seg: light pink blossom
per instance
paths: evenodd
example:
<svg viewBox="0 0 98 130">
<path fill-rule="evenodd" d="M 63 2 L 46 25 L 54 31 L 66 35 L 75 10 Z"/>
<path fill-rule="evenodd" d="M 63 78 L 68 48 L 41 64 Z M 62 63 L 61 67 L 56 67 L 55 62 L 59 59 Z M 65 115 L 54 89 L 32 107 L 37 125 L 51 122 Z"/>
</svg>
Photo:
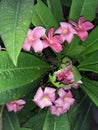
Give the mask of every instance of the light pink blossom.
<svg viewBox="0 0 98 130">
<path fill-rule="evenodd" d="M 70 20 L 69 21 L 74 27 L 77 32 L 77 34 L 82 41 L 85 41 L 86 40 L 88 36 L 88 32 L 87 31 L 92 29 L 94 26 L 91 22 L 87 21 L 85 23 L 84 18 L 82 15 L 79 19 L 78 23 L 74 22 L 76 21 Z"/>
<path fill-rule="evenodd" d="M 36 27 L 33 29 L 34 30 L 29 29 L 26 39 L 23 45 L 23 49 L 27 51 L 29 51 L 31 47 L 33 48 L 35 52 L 42 52 L 43 48 L 43 44 L 41 39 L 39 38 L 42 38 L 45 34 L 46 29 L 40 26 Z"/>
<path fill-rule="evenodd" d="M 26 102 L 24 100 L 20 99 L 21 100 L 17 100 L 7 103 L 6 106 L 9 112 L 12 111 L 17 112 L 21 110 L 24 106 L 23 106 Z"/>
<path fill-rule="evenodd" d="M 41 87 L 39 87 L 37 91 L 35 96 L 34 97 L 33 101 L 42 109 L 45 107 L 51 106 L 52 104 L 55 100 L 55 93 L 56 89 L 48 87 L 46 87 L 44 91 L 43 91 Z"/>
<path fill-rule="evenodd" d="M 44 38 L 45 38 L 43 41 L 44 48 L 49 47 L 55 51 L 56 52 L 61 52 L 62 51 L 62 47 L 61 43 L 62 45 L 62 40 L 60 36 L 59 35 L 55 35 L 54 37 L 54 28 L 50 28 L 49 32 L 48 33 L 48 38 L 45 34 Z"/>
<path fill-rule="evenodd" d="M 72 26 L 72 25 L 66 22 L 60 22 L 60 26 L 55 32 L 56 34 L 60 34 L 61 38 L 62 38 L 64 43 L 65 39 L 68 43 L 72 43 L 71 42 L 74 36 L 74 34 L 78 34 L 77 33 L 73 27 Z"/>
<path fill-rule="evenodd" d="M 82 81 L 80 79 L 79 81 L 75 83 L 70 87 L 77 89 L 78 89 L 79 84 L 82 84 Z"/>
<path fill-rule="evenodd" d="M 56 101 L 56 103 L 58 102 L 62 102 L 66 107 L 66 103 L 68 107 L 68 104 L 71 106 L 74 104 L 75 100 L 72 95 L 71 91 L 66 92 L 66 90 L 65 92 L 63 88 L 59 89 L 58 93 L 59 97 Z"/>
</svg>

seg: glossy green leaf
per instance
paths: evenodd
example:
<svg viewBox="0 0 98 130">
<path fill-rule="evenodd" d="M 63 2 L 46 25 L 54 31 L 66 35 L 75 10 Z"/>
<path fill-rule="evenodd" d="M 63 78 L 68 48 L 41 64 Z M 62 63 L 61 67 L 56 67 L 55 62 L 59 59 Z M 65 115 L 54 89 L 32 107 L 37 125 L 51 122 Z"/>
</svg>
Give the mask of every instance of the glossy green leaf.
<svg viewBox="0 0 98 130">
<path fill-rule="evenodd" d="M 87 39 L 87 40 L 82 43 L 85 48 L 85 49 L 80 55 L 80 57 L 88 54 L 93 52 L 97 50 L 98 52 L 98 36 L 97 38 L 98 32 L 98 25 L 89 35 Z"/>
<path fill-rule="evenodd" d="M 17 130 L 31 130 L 33 129 L 25 128 L 20 128 Z"/>
<path fill-rule="evenodd" d="M 58 0 L 47 0 L 48 7 L 50 8 L 54 16 L 58 22 L 62 22 L 60 21 L 64 20 L 63 13 L 62 9 L 61 0 L 56 1 Z"/>
<path fill-rule="evenodd" d="M 7 90 L 3 91 L 0 91 L 0 105 L 4 104 L 13 100 L 15 100 L 25 96 L 28 92 L 29 93 L 35 88 L 39 85 L 39 81 L 41 80 L 37 79 L 39 80 L 35 80 L 34 82 L 24 86 L 21 86 L 17 88 Z"/>
<path fill-rule="evenodd" d="M 48 68 L 49 67 L 48 64 L 47 64 L 34 56 L 26 53 L 22 53 L 20 54 L 18 62 L 17 67 L 13 65 L 13 64 L 10 59 L 7 53 L 8 52 L 2 51 L 0 53 L 0 58 L 1 56 L 0 61 L 0 91 L 6 91 L 10 89 L 16 88 L 20 88 L 19 87 L 30 83 L 36 80 L 44 74 Z"/>
<path fill-rule="evenodd" d="M 76 94 L 79 96 L 78 99 L 76 98 L 75 104 L 72 106 L 68 113 L 69 121 L 70 121 L 70 125 L 71 129 L 69 130 L 90 130 L 90 126 L 91 114 L 91 106 L 92 106 L 88 100 L 87 96 L 83 94 L 81 96 L 80 93 Z"/>
<path fill-rule="evenodd" d="M 78 57 L 80 53 L 84 51 L 85 49 L 85 47 L 81 44 L 79 43 L 81 43 L 80 39 L 76 36 L 74 36 L 74 38 L 72 42 L 70 42 L 72 43 L 67 45 L 67 47 L 66 45 L 62 53 L 64 54 L 66 54 L 71 57 L 74 58 Z M 65 52 L 66 52 L 67 53 L 65 53 Z"/>
<path fill-rule="evenodd" d="M 69 18 L 77 21 L 78 20 L 80 16 L 84 16 L 86 20 L 90 20 L 91 21 L 95 18 L 96 10 L 98 4 L 98 0 L 79 0 L 81 1 L 77 0 L 72 0 L 72 3 L 70 11 Z"/>
<path fill-rule="evenodd" d="M 24 127 L 31 128 L 33 130 L 42 130 L 43 128 L 44 123 L 46 115 L 46 111 L 43 110 L 41 111 L 35 115 L 30 118 L 24 125 Z"/>
<path fill-rule="evenodd" d="M 14 112 L 8 112 L 5 110 L 4 109 L 3 116 L 3 130 L 17 130 L 21 127 L 20 126 L 17 116 Z"/>
<path fill-rule="evenodd" d="M 98 51 L 94 51 L 96 52 L 90 53 L 90 54 L 85 56 L 84 58 L 80 60 L 80 63 L 78 67 L 80 68 L 83 67 L 91 65 L 95 65 L 98 64 Z"/>
<path fill-rule="evenodd" d="M 80 66 L 77 68 L 81 71 L 88 71 L 98 73 L 98 64 L 93 64 L 91 65 Z"/>
<path fill-rule="evenodd" d="M 53 15 L 51 11 L 42 1 L 38 1 L 38 2 L 34 7 L 34 12 L 32 16 L 32 21 L 33 25 L 37 26 L 41 25 L 47 28 L 48 30 L 50 27 L 54 27 L 57 28 L 59 24 L 58 23 Z"/>
<path fill-rule="evenodd" d="M 9 55 L 15 65 L 17 64 L 17 60 L 23 44 L 28 30 L 30 25 L 32 16 L 33 0 L 1 0 L 0 3 L 0 34 L 4 43 L 4 44 L 6 47 Z"/>
<path fill-rule="evenodd" d="M 72 0 L 61 0 L 64 5 L 70 7 L 72 2 Z"/>
<path fill-rule="evenodd" d="M 52 115 L 48 110 L 45 120 L 43 130 L 70 130 L 69 120 L 68 117 L 67 113 L 64 114 L 60 116 L 56 116 Z"/>
<path fill-rule="evenodd" d="M 82 79 L 83 83 L 81 86 L 81 90 L 82 88 L 89 97 L 95 104 L 96 105 L 98 106 L 98 82 L 96 81 L 90 80 L 86 78 L 84 78 Z"/>
</svg>

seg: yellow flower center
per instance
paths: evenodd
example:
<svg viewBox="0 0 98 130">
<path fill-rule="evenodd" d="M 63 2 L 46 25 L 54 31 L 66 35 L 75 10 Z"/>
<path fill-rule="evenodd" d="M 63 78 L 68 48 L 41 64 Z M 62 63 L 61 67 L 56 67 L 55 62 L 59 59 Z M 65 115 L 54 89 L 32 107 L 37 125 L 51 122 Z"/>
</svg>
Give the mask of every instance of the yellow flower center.
<svg viewBox="0 0 98 130">
<path fill-rule="evenodd" d="M 78 25 L 78 28 L 81 29 L 83 27 L 80 25 Z"/>
<path fill-rule="evenodd" d="M 34 37 L 29 37 L 29 41 L 34 41 Z"/>
<path fill-rule="evenodd" d="M 68 32 L 68 29 L 64 29 L 63 32 L 65 34 L 69 33 Z"/>
<path fill-rule="evenodd" d="M 60 107 L 57 108 L 58 112 L 59 111 L 63 109 Z"/>
<path fill-rule="evenodd" d="M 49 43 L 52 44 L 53 44 L 53 40 L 50 40 Z"/>
<path fill-rule="evenodd" d="M 44 96 L 43 99 L 43 100 L 47 101 L 49 99 L 48 96 Z"/>
<path fill-rule="evenodd" d="M 64 101 L 68 101 L 68 99 L 70 98 L 66 97 L 65 96 Z"/>
<path fill-rule="evenodd" d="M 14 103 L 13 106 L 14 107 L 16 107 L 18 105 Z"/>
</svg>

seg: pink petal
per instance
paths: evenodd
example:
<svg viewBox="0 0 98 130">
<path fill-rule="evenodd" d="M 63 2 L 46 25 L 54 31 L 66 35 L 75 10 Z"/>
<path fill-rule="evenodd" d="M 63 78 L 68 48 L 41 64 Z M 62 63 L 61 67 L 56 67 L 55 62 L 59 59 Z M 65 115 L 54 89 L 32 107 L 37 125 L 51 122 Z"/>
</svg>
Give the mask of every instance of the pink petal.
<svg viewBox="0 0 98 130">
<path fill-rule="evenodd" d="M 50 112 L 54 115 L 55 115 L 56 109 L 56 107 L 54 106 L 50 106 Z"/>
<path fill-rule="evenodd" d="M 24 43 L 22 48 L 26 51 L 30 51 L 31 45 L 28 41 L 27 39 L 25 42 L 26 43 Z"/>
<path fill-rule="evenodd" d="M 55 34 L 61 34 L 63 31 L 61 27 L 59 27 L 55 32 Z"/>
<path fill-rule="evenodd" d="M 67 94 L 68 97 L 72 97 L 72 94 L 70 90 Z"/>
<path fill-rule="evenodd" d="M 50 44 L 50 47 L 56 52 L 61 52 L 62 50 L 62 45 L 58 43 L 54 43 L 56 44 Z"/>
<path fill-rule="evenodd" d="M 39 39 L 37 39 L 33 41 L 31 46 L 32 46 L 35 52 L 42 52 L 43 48 L 43 45 L 41 40 Z"/>
<path fill-rule="evenodd" d="M 70 22 L 73 26 L 77 27 L 78 25 L 75 21 L 71 20 L 69 20 L 69 24 Z"/>
<path fill-rule="evenodd" d="M 24 100 L 20 99 L 21 100 L 17 100 L 16 103 L 20 105 L 22 105 L 26 103 Z"/>
<path fill-rule="evenodd" d="M 83 29 L 88 30 L 92 29 L 94 26 L 91 22 L 84 22 L 82 25 Z"/>
<path fill-rule="evenodd" d="M 53 36 L 54 32 L 54 28 L 50 28 L 50 29 L 48 33 L 48 37 L 50 40 Z"/>
<path fill-rule="evenodd" d="M 6 106 L 9 112 L 13 110 L 13 104 L 11 104 L 7 103 Z"/>
<path fill-rule="evenodd" d="M 47 40 L 43 40 L 42 43 L 43 44 L 43 48 L 45 48 L 49 47 L 49 44 Z"/>
<path fill-rule="evenodd" d="M 69 102 L 71 106 L 74 104 L 75 100 L 74 98 L 69 98 L 68 100 L 68 104 Z"/>
<path fill-rule="evenodd" d="M 55 42 L 53 43 L 57 43 L 57 42 L 61 44 L 62 44 L 63 40 L 60 35 L 57 35 L 55 36 L 51 39 Z"/>
<path fill-rule="evenodd" d="M 70 24 L 66 22 L 60 22 L 60 24 L 63 30 L 68 28 L 71 27 L 71 24 Z"/>
<path fill-rule="evenodd" d="M 86 31 L 78 31 L 78 35 L 81 40 L 84 41 L 86 40 L 88 36 L 88 32 Z"/>
<path fill-rule="evenodd" d="M 42 109 L 45 107 L 51 106 L 52 104 L 53 103 L 49 100 L 45 100 L 43 99 L 39 101 L 36 101 L 36 104 Z"/>
<path fill-rule="evenodd" d="M 63 90 L 62 88 L 58 90 L 58 94 L 60 97 L 64 97 L 66 95 L 66 91 L 65 93 L 64 88 Z"/>
<path fill-rule="evenodd" d="M 81 16 L 79 19 L 78 23 L 79 23 L 80 26 L 84 21 L 84 16 Z"/>
<path fill-rule="evenodd" d="M 28 39 L 29 37 L 33 37 L 33 30 L 31 29 L 30 28 L 27 34 Z"/>
<path fill-rule="evenodd" d="M 43 92 L 42 88 L 40 86 L 37 91 L 35 97 L 34 95 L 34 100 L 32 101 L 41 100 L 41 98 L 42 98 L 44 93 Z"/>
<path fill-rule="evenodd" d="M 55 102 L 55 105 L 59 106 L 63 106 L 64 104 L 64 102 L 62 98 L 58 98 Z"/>
<path fill-rule="evenodd" d="M 62 35 L 64 40 L 65 40 L 70 44 L 72 41 L 74 37 L 72 33 L 68 33 L 70 34 L 64 36 Z"/>
<path fill-rule="evenodd" d="M 47 94 L 50 94 L 55 93 L 56 89 L 50 87 L 46 87 L 44 92 Z"/>
<path fill-rule="evenodd" d="M 45 34 L 46 29 L 40 26 L 36 27 L 33 29 L 33 37 L 36 39 L 38 39 L 44 36 Z"/>
<path fill-rule="evenodd" d="M 64 111 L 66 112 L 70 109 L 70 105 L 67 101 L 63 106 Z"/>
</svg>

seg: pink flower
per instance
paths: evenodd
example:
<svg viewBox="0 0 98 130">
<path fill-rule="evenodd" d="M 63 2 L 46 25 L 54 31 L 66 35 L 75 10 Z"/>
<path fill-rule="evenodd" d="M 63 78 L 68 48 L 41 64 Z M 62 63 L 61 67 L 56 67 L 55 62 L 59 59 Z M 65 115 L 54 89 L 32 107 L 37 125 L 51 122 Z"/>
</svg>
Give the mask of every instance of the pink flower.
<svg viewBox="0 0 98 130">
<path fill-rule="evenodd" d="M 57 101 L 59 105 L 59 102 L 62 102 L 65 107 L 67 105 L 68 107 L 68 104 L 71 106 L 74 104 L 75 100 L 72 95 L 71 91 L 67 91 L 69 92 L 64 91 L 64 89 L 60 88 L 62 89 L 59 89 L 58 93 L 59 97 L 56 101 L 57 104 Z"/>
<path fill-rule="evenodd" d="M 67 68 L 61 72 L 57 74 L 57 80 L 62 82 L 64 84 L 70 84 L 74 82 L 74 77 L 72 68 Z"/>
<path fill-rule="evenodd" d="M 71 86 L 73 88 L 78 89 L 79 84 L 82 84 L 82 81 L 80 79 L 79 81 Z"/>
<path fill-rule="evenodd" d="M 20 99 L 21 100 L 17 100 L 7 103 L 6 106 L 9 112 L 12 111 L 16 112 L 21 110 L 23 107 L 23 106 L 26 102 L 24 100 Z"/>
<path fill-rule="evenodd" d="M 40 26 L 36 27 L 32 30 L 30 29 L 29 29 L 26 39 L 24 43 L 23 48 L 24 50 L 29 51 L 31 47 L 33 48 L 35 52 L 42 52 L 43 48 L 43 44 L 41 39 L 39 39 L 45 35 L 45 33 L 46 29 Z"/>
<path fill-rule="evenodd" d="M 65 39 L 68 43 L 72 43 L 71 42 L 73 38 L 73 35 L 76 34 L 77 34 L 77 33 L 73 27 L 72 26 L 72 25 L 66 22 L 62 22 L 61 21 L 60 26 L 55 32 L 56 34 L 60 34 L 60 35 L 63 40 L 64 43 Z"/>
<path fill-rule="evenodd" d="M 56 89 L 48 87 L 46 87 L 44 91 L 41 89 L 41 87 L 39 87 L 39 89 L 37 91 L 35 96 L 34 97 L 33 101 L 42 109 L 45 107 L 53 105 L 52 104 L 52 102 L 56 101 L 55 100 L 55 93 Z"/>
<path fill-rule="evenodd" d="M 74 104 L 75 100 L 72 96 L 72 95 L 71 91 L 67 92 L 63 91 L 65 90 L 61 88 L 62 89 L 59 89 L 58 93 L 59 97 L 54 103 L 54 105 L 50 106 L 50 111 L 53 115 L 57 115 L 58 116 L 65 113 L 66 112 L 70 109 L 70 105 L 71 106 Z"/>
<path fill-rule="evenodd" d="M 61 116 L 59 115 L 66 113 L 64 112 L 68 112 L 66 111 L 65 110 L 63 106 L 59 106 L 55 105 L 56 106 L 51 105 L 53 106 L 50 106 L 50 110 L 51 114 L 58 116 Z"/>
<path fill-rule="evenodd" d="M 94 27 L 94 25 L 92 23 L 88 21 L 84 22 L 84 18 L 82 15 L 79 19 L 78 23 L 74 22 L 76 21 L 70 20 L 68 21 L 74 26 L 76 31 L 77 31 L 77 34 L 82 41 L 85 41 L 86 40 L 88 36 L 88 32 L 86 32 Z"/>
<path fill-rule="evenodd" d="M 43 42 L 44 48 L 48 47 L 52 48 L 55 52 L 61 52 L 62 51 L 62 47 L 61 43 L 62 45 L 62 40 L 60 36 L 59 35 L 55 35 L 54 37 L 54 28 L 50 28 L 49 32 L 48 33 L 48 38 L 46 35 L 44 36 L 45 40 L 43 40 Z"/>
</svg>

